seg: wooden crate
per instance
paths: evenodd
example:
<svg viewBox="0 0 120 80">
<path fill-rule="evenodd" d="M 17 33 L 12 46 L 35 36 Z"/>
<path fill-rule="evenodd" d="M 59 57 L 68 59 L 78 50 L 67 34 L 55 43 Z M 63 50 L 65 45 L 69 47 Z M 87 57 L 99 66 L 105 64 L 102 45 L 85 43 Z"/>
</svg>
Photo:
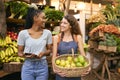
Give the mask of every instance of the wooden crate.
<svg viewBox="0 0 120 80">
<path fill-rule="evenodd" d="M 3 66 L 3 71 L 8 72 L 17 72 L 21 71 L 22 63 L 18 62 L 11 62 L 9 63 L 4 63 Z"/>
</svg>

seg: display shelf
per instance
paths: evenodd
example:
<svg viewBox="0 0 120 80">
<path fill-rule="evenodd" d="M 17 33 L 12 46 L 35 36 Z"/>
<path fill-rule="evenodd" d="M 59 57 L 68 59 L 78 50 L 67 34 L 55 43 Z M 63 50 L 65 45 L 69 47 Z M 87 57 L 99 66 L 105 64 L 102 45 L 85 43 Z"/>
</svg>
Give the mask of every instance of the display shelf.
<svg viewBox="0 0 120 80">
<path fill-rule="evenodd" d="M 16 62 L 12 62 L 8 63 L 4 63 L 3 66 L 3 70 L 6 72 L 20 72 L 21 70 L 22 64 L 24 63 Z"/>
<path fill-rule="evenodd" d="M 7 75 L 12 73 L 9 72 L 6 72 L 2 70 L 0 70 L 0 78 L 2 78 L 2 77 Z"/>
<path fill-rule="evenodd" d="M 23 24 L 25 23 L 25 20 L 23 19 L 16 19 L 12 18 L 8 18 L 7 17 L 6 22 L 10 23 Z"/>
</svg>

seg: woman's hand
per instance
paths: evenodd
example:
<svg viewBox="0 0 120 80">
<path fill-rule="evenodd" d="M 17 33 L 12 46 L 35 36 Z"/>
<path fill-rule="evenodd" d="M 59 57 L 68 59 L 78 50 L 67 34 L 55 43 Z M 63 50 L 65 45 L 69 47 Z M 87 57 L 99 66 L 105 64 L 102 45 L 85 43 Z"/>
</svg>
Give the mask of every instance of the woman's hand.
<svg viewBox="0 0 120 80">
<path fill-rule="evenodd" d="M 89 68 L 86 72 L 81 75 L 81 76 L 85 76 L 85 75 L 89 74 L 90 70 L 91 72 L 91 67 L 89 67 Z"/>
<path fill-rule="evenodd" d="M 43 57 L 44 55 L 44 53 L 42 51 L 38 56 L 37 54 L 37 58 L 39 58 L 39 59 Z"/>
<path fill-rule="evenodd" d="M 57 74 L 61 76 L 62 77 L 66 77 L 66 74 L 58 70 L 57 69 L 56 74 Z"/>
<path fill-rule="evenodd" d="M 24 57 L 25 55 L 25 58 L 36 58 L 37 55 L 30 53 L 25 53 Z"/>
<path fill-rule="evenodd" d="M 61 77 L 65 77 L 66 75 L 62 72 L 58 70 L 60 69 L 56 70 L 53 65 L 53 72 L 61 76 Z"/>
</svg>

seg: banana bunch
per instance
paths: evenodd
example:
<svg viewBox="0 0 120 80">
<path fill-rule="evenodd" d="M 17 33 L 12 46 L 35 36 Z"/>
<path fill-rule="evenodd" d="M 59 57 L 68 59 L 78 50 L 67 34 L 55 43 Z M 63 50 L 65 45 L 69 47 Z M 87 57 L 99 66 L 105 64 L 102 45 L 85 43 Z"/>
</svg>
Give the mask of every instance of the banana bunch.
<svg viewBox="0 0 120 80">
<path fill-rule="evenodd" d="M 0 37 L 0 62 L 4 63 L 13 62 L 23 62 L 24 60 L 24 58 L 19 57 L 17 53 L 18 53 L 17 45 L 17 41 L 11 39 L 10 36 L 7 35 L 5 39 L 1 39 Z"/>
<path fill-rule="evenodd" d="M 16 41 L 12 41 L 12 45 L 16 47 L 17 47 L 17 42 Z"/>
<path fill-rule="evenodd" d="M 7 44 L 11 44 L 12 42 L 11 38 L 9 38 L 11 37 L 7 35 L 5 39 L 5 40 Z"/>
<path fill-rule="evenodd" d="M 17 53 L 18 53 L 18 51 L 17 47 L 13 46 L 14 45 L 9 45 L 5 50 L 1 50 L 0 53 L 0 62 L 4 62 L 2 63 L 9 62 L 23 62 L 24 60 L 24 58 L 19 57 Z"/>
<path fill-rule="evenodd" d="M 12 41 L 10 37 L 11 36 L 6 36 L 6 38 L 4 39 L 0 38 L 0 47 L 5 47 L 9 45 L 10 44 L 15 44 L 15 40 L 13 43 Z"/>
<path fill-rule="evenodd" d="M 5 47 L 7 44 L 5 40 L 6 39 L 0 39 L 0 45 L 1 47 Z"/>
</svg>

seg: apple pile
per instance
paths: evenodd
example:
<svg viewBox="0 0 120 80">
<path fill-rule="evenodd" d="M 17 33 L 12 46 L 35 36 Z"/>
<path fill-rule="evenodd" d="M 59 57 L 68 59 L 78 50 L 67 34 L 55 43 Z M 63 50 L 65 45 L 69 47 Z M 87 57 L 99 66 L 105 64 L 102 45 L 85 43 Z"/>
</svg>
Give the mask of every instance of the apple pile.
<svg viewBox="0 0 120 80">
<path fill-rule="evenodd" d="M 7 34 L 8 35 L 9 35 L 12 40 L 17 40 L 18 34 L 16 32 L 12 32 L 8 31 Z"/>
<path fill-rule="evenodd" d="M 69 68 L 80 67 L 86 67 L 88 65 L 88 61 L 86 60 L 84 56 L 80 55 L 79 55 L 75 57 L 69 56 L 67 56 L 66 59 L 57 59 L 55 60 L 55 64 L 61 67 Z"/>
</svg>

